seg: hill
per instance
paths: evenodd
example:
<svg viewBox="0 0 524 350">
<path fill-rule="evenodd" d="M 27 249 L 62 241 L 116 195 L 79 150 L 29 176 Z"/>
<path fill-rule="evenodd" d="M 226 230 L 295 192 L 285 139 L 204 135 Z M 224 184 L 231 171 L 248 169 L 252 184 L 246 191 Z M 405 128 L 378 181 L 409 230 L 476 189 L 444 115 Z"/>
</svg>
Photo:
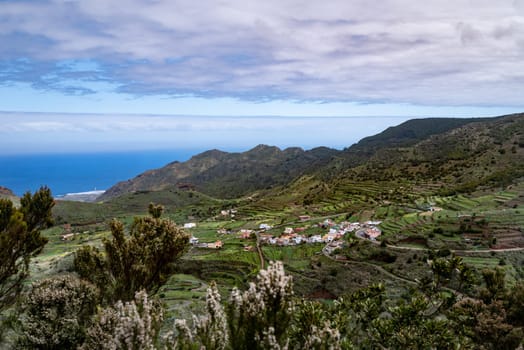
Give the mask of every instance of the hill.
<svg viewBox="0 0 524 350">
<path fill-rule="evenodd" d="M 473 121 L 468 122 L 444 132 L 426 133 L 422 139 L 407 137 L 403 141 L 391 142 L 389 146 L 376 149 L 366 162 L 350 169 L 344 173 L 344 179 L 386 181 L 393 179 L 400 179 L 423 184 L 432 184 L 440 186 L 442 192 L 468 192 L 483 186 L 491 187 L 508 185 L 514 179 L 524 176 L 524 135 L 524 114 L 516 114 L 503 117 Z M 434 124 L 428 123 L 428 127 Z"/>
<path fill-rule="evenodd" d="M 0 196 L 3 197 L 13 197 L 15 196 L 14 192 L 6 187 L 0 186 Z"/>
<path fill-rule="evenodd" d="M 323 167 L 295 179 L 285 186 L 258 193 L 256 206 L 281 210 L 292 204 L 299 207 L 306 206 L 308 210 L 319 213 L 342 211 L 350 212 L 375 207 L 382 202 L 407 203 L 421 196 L 450 195 L 485 190 L 498 190 L 524 177 L 524 113 L 487 119 L 470 119 L 463 122 L 452 120 L 443 120 L 444 126 L 425 131 L 416 130 L 433 125 L 434 120 L 413 120 L 362 141 L 341 152 Z"/>
<path fill-rule="evenodd" d="M 229 153 L 217 150 L 212 150 L 196 155 L 186 162 L 173 162 L 160 169 L 151 170 L 139 175 L 133 179 L 121 182 L 110 188 L 98 200 L 103 201 L 131 192 L 140 191 L 156 191 L 163 190 L 176 186 L 180 188 L 195 189 L 208 195 L 219 198 L 234 198 L 245 195 L 257 190 L 286 184 L 304 173 L 311 172 L 328 163 L 332 156 L 337 155 L 340 151 L 323 147 L 305 151 L 300 148 L 288 148 L 283 151 L 276 147 L 260 145 L 244 153 Z"/>
<path fill-rule="evenodd" d="M 123 185 L 119 196 L 97 203 L 59 201 L 54 209 L 55 223 L 62 224 L 45 231 L 50 242 L 32 264 L 32 277 L 37 279 L 73 271 L 73 252 L 83 245 L 100 246 L 109 235 L 106 222 L 116 217 L 128 225 L 152 202 L 165 205 L 164 215 L 180 224 L 191 223 L 187 229 L 194 241 L 177 266 L 177 270 L 156 294 L 165 306 L 165 324 L 173 325 L 173 319 L 191 319 L 193 314 L 206 309 L 205 289 L 213 282 L 226 297 L 234 287 L 245 287 L 259 269 L 263 269 L 270 261 L 281 260 L 294 282 L 293 293 L 297 298 L 312 299 L 331 299 L 357 292 L 367 305 L 370 298 L 358 291 L 376 283 L 384 284 L 386 293 L 379 296 L 389 307 L 366 319 L 391 318 L 397 301 L 403 308 L 414 293 L 423 292 L 425 297 L 438 296 L 445 298 L 428 306 L 428 314 L 447 318 L 442 307 L 435 315 L 435 305 L 450 305 L 456 300 L 472 299 L 480 304 L 485 285 L 480 284 L 486 271 L 497 273 L 502 284 L 500 295 L 509 295 L 503 290 L 504 284 L 522 290 L 524 237 L 522 230 L 524 223 L 524 114 L 469 121 L 430 130 L 432 122 L 412 121 L 370 138 L 341 152 L 324 148 L 308 151 L 261 146 L 244 153 L 229 153 L 213 150 L 196 156 L 186 163 L 173 163 L 163 168 L 147 172 Z M 231 191 L 245 191 L 250 195 L 234 199 L 217 199 L 200 190 L 223 194 L 220 181 Z M 268 184 L 250 186 L 255 171 L 262 171 Z M 460 275 L 448 272 L 457 263 L 462 268 Z M 294 172 L 281 172 L 292 164 L 301 169 Z M 496 314 L 492 324 L 502 323 L 501 318 Z M 444 266 L 442 274 L 434 266 Z M 308 157 L 314 160 L 309 165 L 305 164 Z M 379 234 L 374 237 L 367 237 L 369 232 Z M 325 314 L 334 314 L 331 309 L 325 309 Z M 479 313 L 473 309 L 471 319 Z M 325 305 L 343 305 L 330 302 Z"/>
<path fill-rule="evenodd" d="M 194 190 L 216 198 L 229 199 L 255 194 L 260 198 L 267 197 L 269 201 L 281 196 L 287 206 L 290 202 L 310 204 L 328 199 L 337 199 L 349 193 L 355 193 L 356 183 L 374 183 L 375 190 L 380 192 L 381 198 L 390 198 L 423 192 L 446 194 L 469 192 L 484 187 L 492 187 L 507 184 L 513 179 L 523 176 L 524 113 L 493 118 L 432 118 L 411 120 L 364 139 L 348 148 L 341 151 L 327 148 L 317 148 L 306 151 L 299 148 L 280 149 L 262 144 L 244 153 L 229 153 L 217 150 L 212 150 L 196 155 L 186 162 L 173 162 L 162 168 L 148 171 L 132 179 L 118 183 L 107 191 L 99 200 L 106 201 L 124 194 L 139 191 L 160 191 L 173 188 Z M 394 191 L 403 186 L 403 192 Z"/>
<path fill-rule="evenodd" d="M 0 199 L 7 199 L 13 201 L 17 206 L 19 202 L 19 199 L 12 190 L 2 186 L 0 186 Z"/>
</svg>

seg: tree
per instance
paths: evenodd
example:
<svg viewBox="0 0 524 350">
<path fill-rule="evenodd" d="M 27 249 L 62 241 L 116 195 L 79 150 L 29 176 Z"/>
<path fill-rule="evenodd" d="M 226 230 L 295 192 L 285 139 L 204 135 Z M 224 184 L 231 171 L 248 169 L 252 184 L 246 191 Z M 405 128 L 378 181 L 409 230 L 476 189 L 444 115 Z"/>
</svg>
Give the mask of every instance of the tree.
<svg viewBox="0 0 524 350">
<path fill-rule="evenodd" d="M 92 315 L 96 312 L 98 297 L 98 290 L 91 284 L 71 276 L 62 276 L 43 280 L 34 284 L 30 292 L 26 293 L 18 310 L 21 335 L 18 340 L 18 346 L 24 348 L 47 349 L 71 349 L 83 343 L 86 333 L 86 328 L 90 323 Z"/>
<path fill-rule="evenodd" d="M 480 297 L 487 303 L 489 303 L 500 298 L 506 292 L 505 285 L 505 273 L 504 269 L 498 267 L 495 269 L 483 269 L 482 274 L 485 284 L 485 288 L 480 289 Z"/>
<path fill-rule="evenodd" d="M 502 302 L 497 300 L 487 304 L 484 301 L 470 298 L 465 298 L 456 303 L 447 315 L 456 325 L 459 331 L 473 340 L 477 348 L 486 349 L 516 349 L 524 337 L 522 333 L 522 328 L 515 327 L 508 322 L 507 314 Z"/>
<path fill-rule="evenodd" d="M 46 187 L 42 187 L 32 195 L 28 192 L 20 199 L 20 208 L 15 208 L 12 202 L 6 199 L 0 199 L 0 311 L 11 305 L 20 293 L 23 287 L 23 281 L 28 276 L 30 259 L 41 251 L 47 242 L 47 238 L 41 236 L 40 231 L 52 225 L 52 210 L 54 203 L 50 189 Z"/>
<path fill-rule="evenodd" d="M 128 301 L 132 300 L 137 292 L 143 289 L 149 292 L 155 292 L 167 279 L 174 269 L 174 264 L 185 252 L 188 247 L 189 235 L 172 221 L 158 217 L 136 217 L 129 229 L 129 235 L 125 234 L 124 225 L 116 219 L 111 222 L 111 239 L 104 239 L 105 256 L 101 254 L 96 248 L 82 248 L 75 255 L 75 269 L 82 277 L 97 285 L 103 291 L 106 302 L 112 303 L 118 300 Z M 156 216 L 162 211 L 153 205 L 151 213 Z"/>
<path fill-rule="evenodd" d="M 508 319 L 515 325 L 523 327 L 524 325 L 524 281 L 519 281 L 508 291 L 507 296 L 505 302 L 508 315 Z"/>
<path fill-rule="evenodd" d="M 154 218 L 156 219 L 160 218 L 164 210 L 164 207 L 161 205 L 155 205 L 154 203 L 150 203 L 148 209 L 149 214 Z"/>
</svg>

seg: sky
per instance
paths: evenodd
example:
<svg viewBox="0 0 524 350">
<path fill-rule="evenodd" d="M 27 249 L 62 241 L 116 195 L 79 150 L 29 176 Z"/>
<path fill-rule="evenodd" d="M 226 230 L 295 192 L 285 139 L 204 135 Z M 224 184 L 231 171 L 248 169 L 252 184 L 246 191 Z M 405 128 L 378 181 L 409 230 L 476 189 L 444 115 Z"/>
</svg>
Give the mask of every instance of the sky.
<svg viewBox="0 0 524 350">
<path fill-rule="evenodd" d="M 421 117 L 481 117 L 521 112 L 524 106 L 524 0 L 428 0 L 421 2 L 410 0 L 332 0 L 328 1 L 280 0 L 222 0 L 218 1 L 160 0 L 0 0 L 0 154 L 41 152 L 168 148 L 198 145 L 216 148 L 248 148 L 259 143 L 311 147 L 323 145 L 340 148 L 410 118 Z"/>
</svg>

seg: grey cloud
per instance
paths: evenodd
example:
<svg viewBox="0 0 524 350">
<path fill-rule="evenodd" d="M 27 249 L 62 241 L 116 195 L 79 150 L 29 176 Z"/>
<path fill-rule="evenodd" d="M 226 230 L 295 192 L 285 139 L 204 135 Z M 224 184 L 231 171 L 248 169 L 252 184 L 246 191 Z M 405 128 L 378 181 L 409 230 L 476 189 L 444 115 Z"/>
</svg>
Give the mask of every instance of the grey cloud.
<svg viewBox="0 0 524 350">
<path fill-rule="evenodd" d="M 514 0 L 513 3 L 513 5 L 518 12 L 523 13 L 524 13 L 524 0 Z"/>
<path fill-rule="evenodd" d="M 522 99 L 513 92 L 522 89 L 521 82 L 508 78 L 506 71 L 522 72 L 524 33 L 524 19 L 516 11 L 522 11 L 524 0 L 476 1 L 474 8 L 468 0 L 449 2 L 427 1 L 422 4 L 408 0 L 387 0 L 379 2 L 335 0 L 328 2 L 288 0 L 246 1 L 141 1 L 137 0 L 113 1 L 86 1 L 8 2 L 0 8 L 0 35 L 6 46 L 0 47 L 0 81 L 32 81 L 38 88 L 85 94 L 93 92 L 84 82 L 107 81 L 119 86 L 118 91 L 135 94 L 165 94 L 177 96 L 233 97 L 250 100 L 284 99 L 338 101 L 378 101 L 423 104 L 446 104 L 451 105 L 482 104 L 522 105 Z M 61 70 L 53 63 L 74 59 L 92 59 L 100 65 L 102 71 L 74 72 Z M 1 74 L 20 57 L 30 57 L 29 69 L 22 74 Z"/>
</svg>

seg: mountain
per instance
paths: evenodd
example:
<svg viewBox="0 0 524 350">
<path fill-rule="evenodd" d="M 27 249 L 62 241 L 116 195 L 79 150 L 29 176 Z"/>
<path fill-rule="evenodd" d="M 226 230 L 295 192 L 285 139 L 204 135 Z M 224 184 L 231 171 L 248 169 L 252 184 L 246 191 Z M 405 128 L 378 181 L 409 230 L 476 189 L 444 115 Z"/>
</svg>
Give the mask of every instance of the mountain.
<svg viewBox="0 0 524 350">
<path fill-rule="evenodd" d="M 10 200 L 17 205 L 19 204 L 19 199 L 15 194 L 13 191 L 8 188 L 1 186 L 0 187 L 0 199 L 6 199 Z"/>
<path fill-rule="evenodd" d="M 0 197 L 14 197 L 15 195 L 13 191 L 5 187 L 1 186 L 0 187 Z"/>
<path fill-rule="evenodd" d="M 196 155 L 186 162 L 173 162 L 162 168 L 147 171 L 132 179 L 119 183 L 107 190 L 98 200 L 103 201 L 131 192 L 142 191 L 156 191 L 168 189 L 174 187 L 195 189 L 205 194 L 219 198 L 234 198 L 245 195 L 258 190 L 286 184 L 304 173 L 312 172 L 326 164 L 341 151 L 322 147 L 306 151 L 300 148 L 289 148 L 282 150 L 277 147 L 260 145 L 248 151 L 241 153 L 229 153 L 217 150 L 212 150 Z"/>
<path fill-rule="evenodd" d="M 498 185 L 524 175 L 524 114 L 516 114 L 502 117 L 469 121 L 457 127 L 441 132 L 435 132 L 416 141 L 406 140 L 402 142 L 390 142 L 389 146 L 376 149 L 366 161 L 359 166 L 353 167 L 346 172 L 345 176 L 355 179 L 386 180 L 397 178 L 428 183 L 439 184 L 448 189 L 466 191 L 485 185 Z"/>
<path fill-rule="evenodd" d="M 229 153 L 216 150 L 208 151 L 195 156 L 185 163 L 173 162 L 162 168 L 148 171 L 132 179 L 117 184 L 108 190 L 99 200 L 107 200 L 129 192 L 166 190 L 173 187 L 194 189 L 207 195 L 219 198 L 235 198 L 263 190 L 268 197 L 279 195 L 300 202 L 311 203 L 327 197 L 339 197 L 351 192 L 356 183 L 372 182 L 376 184 L 383 182 L 388 184 L 375 186 L 389 192 L 397 186 L 403 186 L 413 191 L 428 190 L 441 193 L 466 192 L 488 186 L 498 186 L 524 175 L 523 165 L 524 129 L 524 113 L 493 118 L 434 118 L 410 120 L 361 141 L 341 151 L 322 147 L 306 151 L 299 148 L 289 148 L 282 150 L 276 147 L 260 145 L 244 153 Z"/>
<path fill-rule="evenodd" d="M 494 120 L 496 118 L 427 118 L 423 119 L 412 119 L 395 126 L 389 127 L 381 133 L 361 139 L 359 142 L 343 150 L 340 155 L 339 162 L 344 168 L 357 166 L 366 162 L 378 151 L 394 147 L 405 147 L 412 146 L 434 135 L 441 134 L 446 132 L 466 125 L 472 123 Z"/>
<path fill-rule="evenodd" d="M 370 138 L 347 149 L 312 176 L 308 174 L 292 182 L 288 187 L 264 195 L 269 199 L 260 198 L 264 206 L 285 201 L 307 205 L 323 203 L 329 206 L 356 208 L 373 207 L 376 200 L 388 202 L 408 202 L 422 196 L 435 195 L 449 195 L 484 190 L 499 189 L 524 178 L 524 114 L 516 114 L 502 117 L 472 120 L 442 132 L 432 132 L 428 130 L 427 135 L 389 138 L 389 135 L 410 135 L 393 129 Z M 407 130 L 413 126 L 421 125 L 419 121 L 405 122 L 400 128 Z"/>
</svg>

